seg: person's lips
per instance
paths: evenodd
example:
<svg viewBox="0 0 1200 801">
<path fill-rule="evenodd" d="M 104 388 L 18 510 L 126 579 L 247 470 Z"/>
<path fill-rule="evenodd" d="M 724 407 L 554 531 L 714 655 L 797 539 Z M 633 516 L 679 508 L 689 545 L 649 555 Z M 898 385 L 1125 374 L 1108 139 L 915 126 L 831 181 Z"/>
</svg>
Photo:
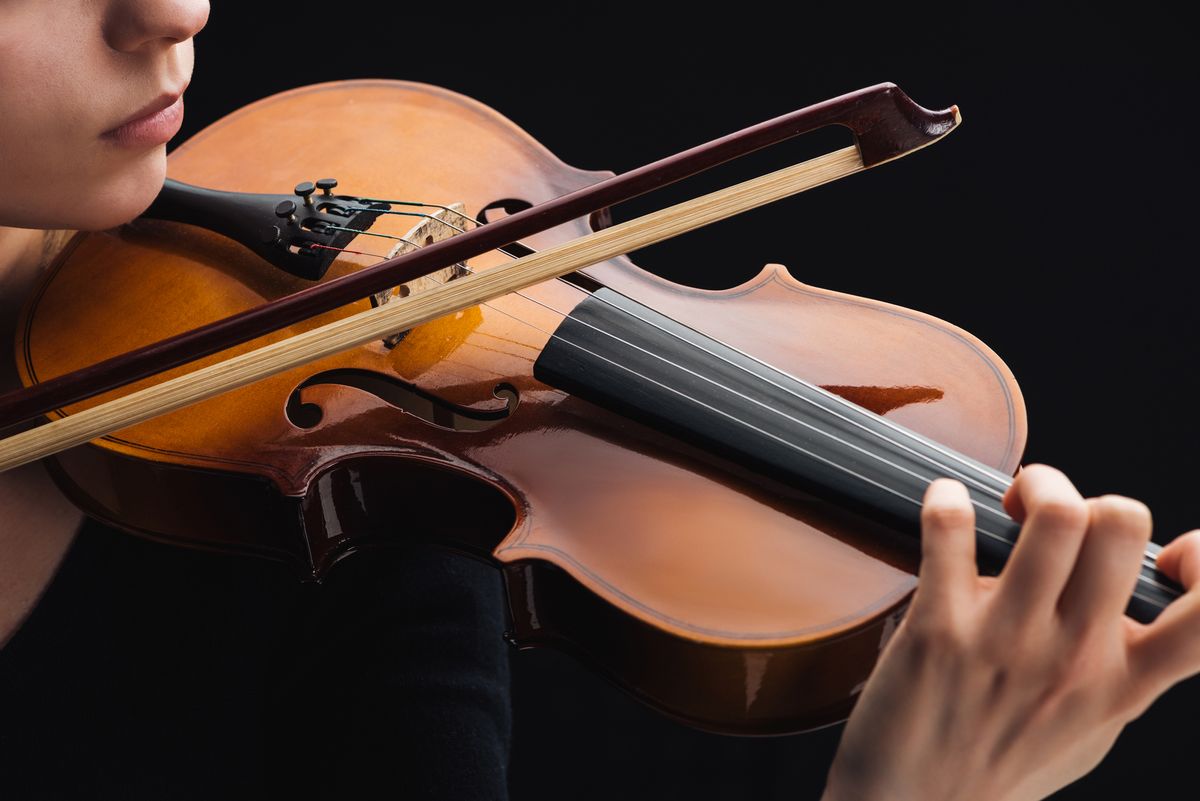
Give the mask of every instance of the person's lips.
<svg viewBox="0 0 1200 801">
<path fill-rule="evenodd" d="M 178 132 L 183 120 L 183 105 L 182 90 L 171 93 L 164 93 L 119 125 L 103 133 L 101 137 L 120 145 L 128 147 L 148 147 L 163 144 Z"/>
</svg>

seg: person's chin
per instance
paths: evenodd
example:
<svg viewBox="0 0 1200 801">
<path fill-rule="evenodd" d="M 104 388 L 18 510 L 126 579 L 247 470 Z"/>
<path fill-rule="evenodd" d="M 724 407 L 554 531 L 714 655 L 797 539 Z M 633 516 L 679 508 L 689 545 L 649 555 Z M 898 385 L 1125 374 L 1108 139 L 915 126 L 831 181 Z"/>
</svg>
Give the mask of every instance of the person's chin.
<svg viewBox="0 0 1200 801">
<path fill-rule="evenodd" d="M 123 165 L 121 170 L 100 185 L 85 208 L 80 209 L 80 218 L 74 228 L 78 230 L 95 231 L 111 229 L 135 219 L 146 210 L 161 190 L 166 174 L 165 146 L 160 146 L 143 154 L 132 163 Z"/>
</svg>

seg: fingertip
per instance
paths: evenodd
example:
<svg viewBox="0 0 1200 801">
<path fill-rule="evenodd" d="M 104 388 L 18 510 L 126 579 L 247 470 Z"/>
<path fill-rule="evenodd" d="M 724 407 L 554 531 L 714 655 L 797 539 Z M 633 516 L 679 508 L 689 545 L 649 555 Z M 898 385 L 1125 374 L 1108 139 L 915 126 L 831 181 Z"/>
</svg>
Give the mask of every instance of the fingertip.
<svg viewBox="0 0 1200 801">
<path fill-rule="evenodd" d="M 1200 529 L 1193 529 L 1177 537 L 1165 546 L 1156 558 L 1156 568 L 1178 581 L 1186 588 L 1191 589 L 1200 579 Z"/>
<path fill-rule="evenodd" d="M 961 481 L 947 477 L 940 477 L 931 482 L 926 491 L 921 513 L 923 539 L 928 540 L 932 537 L 954 536 L 962 532 L 974 532 L 974 508 L 967 488 Z"/>
<path fill-rule="evenodd" d="M 1054 505 L 1069 505 L 1081 511 L 1084 507 L 1084 498 L 1065 473 L 1059 469 L 1043 463 L 1032 463 L 1024 466 L 1014 479 L 1002 500 L 1006 512 L 1018 522 L 1023 522 L 1030 512 L 1031 508 L 1039 507 L 1048 502 Z"/>
<path fill-rule="evenodd" d="M 965 485 L 959 480 L 951 477 L 943 476 L 934 479 L 928 486 L 925 493 L 926 504 L 932 500 L 944 500 L 949 501 L 969 499 L 969 494 Z"/>
<path fill-rule="evenodd" d="M 1106 531 L 1113 535 L 1121 535 L 1144 543 L 1149 541 L 1153 526 L 1153 519 L 1151 511 L 1145 503 L 1135 498 L 1110 493 L 1100 496 L 1086 499 L 1092 526 Z"/>
<path fill-rule="evenodd" d="M 1200 533 L 1200 529 L 1193 529 L 1179 535 L 1162 547 L 1160 552 L 1157 557 L 1157 564 L 1161 567 L 1164 563 L 1171 562 L 1177 562 L 1179 556 L 1189 539 L 1193 539 Z"/>
</svg>

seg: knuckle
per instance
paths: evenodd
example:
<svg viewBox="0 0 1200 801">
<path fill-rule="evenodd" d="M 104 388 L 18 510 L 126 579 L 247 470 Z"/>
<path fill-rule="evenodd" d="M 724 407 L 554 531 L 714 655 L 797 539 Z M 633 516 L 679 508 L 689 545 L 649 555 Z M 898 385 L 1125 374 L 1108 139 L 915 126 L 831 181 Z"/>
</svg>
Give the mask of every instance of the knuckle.
<svg viewBox="0 0 1200 801">
<path fill-rule="evenodd" d="M 1112 532 L 1116 536 L 1126 536 L 1132 539 L 1149 539 L 1152 527 L 1152 516 L 1148 507 L 1140 501 L 1124 496 L 1109 494 L 1092 500 L 1091 517 L 1093 525 L 1102 526 Z"/>
<path fill-rule="evenodd" d="M 1081 498 L 1064 498 L 1056 497 L 1044 500 L 1032 506 L 1029 511 L 1029 519 L 1052 530 L 1072 532 L 1085 530 L 1090 518 L 1088 506 Z"/>
<path fill-rule="evenodd" d="M 921 654 L 928 657 L 943 656 L 962 653 L 966 648 L 967 637 L 963 628 L 952 615 L 941 613 L 927 613 L 921 614 L 911 614 L 905 620 L 911 642 Z"/>
</svg>

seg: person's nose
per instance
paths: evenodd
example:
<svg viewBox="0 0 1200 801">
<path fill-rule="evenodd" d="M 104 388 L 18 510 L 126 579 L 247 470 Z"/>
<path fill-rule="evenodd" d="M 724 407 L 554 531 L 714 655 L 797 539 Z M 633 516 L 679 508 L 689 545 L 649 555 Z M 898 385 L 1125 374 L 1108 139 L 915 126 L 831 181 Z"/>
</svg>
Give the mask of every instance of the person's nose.
<svg viewBox="0 0 1200 801">
<path fill-rule="evenodd" d="M 104 38 L 112 49 L 123 52 L 133 52 L 148 46 L 160 45 L 169 46 L 185 41 L 202 29 L 207 21 L 210 9 L 208 0 L 110 0 L 104 19 Z"/>
</svg>

